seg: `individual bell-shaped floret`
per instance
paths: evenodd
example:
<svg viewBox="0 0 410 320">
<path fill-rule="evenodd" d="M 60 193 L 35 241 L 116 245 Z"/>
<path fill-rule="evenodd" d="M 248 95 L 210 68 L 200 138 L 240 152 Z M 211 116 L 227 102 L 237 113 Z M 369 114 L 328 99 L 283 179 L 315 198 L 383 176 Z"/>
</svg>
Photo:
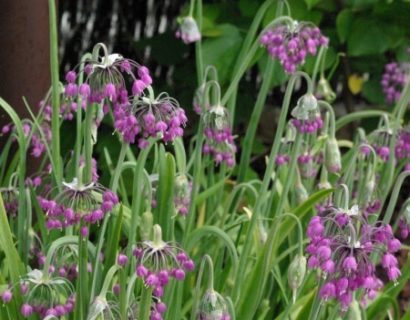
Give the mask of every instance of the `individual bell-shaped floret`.
<svg viewBox="0 0 410 320">
<path fill-rule="evenodd" d="M 185 44 L 187 44 L 199 41 L 201 38 L 201 34 L 198 26 L 196 21 L 195 20 L 192 16 L 188 16 L 181 18 L 179 21 L 179 25 L 180 25 L 178 30 L 176 33 L 176 37 L 181 39 Z"/>
</svg>

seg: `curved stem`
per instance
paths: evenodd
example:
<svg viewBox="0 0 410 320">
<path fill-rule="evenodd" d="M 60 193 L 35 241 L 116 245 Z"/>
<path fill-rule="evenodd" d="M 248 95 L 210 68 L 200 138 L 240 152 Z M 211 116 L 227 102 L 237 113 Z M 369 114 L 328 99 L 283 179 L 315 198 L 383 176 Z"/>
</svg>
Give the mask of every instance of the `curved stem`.
<svg viewBox="0 0 410 320">
<path fill-rule="evenodd" d="M 328 112 L 330 116 L 329 117 L 329 136 L 334 139 L 336 130 L 335 121 L 335 114 L 333 108 L 330 104 L 325 101 L 321 100 L 319 100 L 318 103 L 319 107 L 324 107 Z"/>
<path fill-rule="evenodd" d="M 410 176 L 410 171 L 403 171 L 398 177 L 395 183 L 395 185 L 390 198 L 389 204 L 385 212 L 385 215 L 383 219 L 383 222 L 389 224 L 394 211 L 396 205 L 400 190 L 405 179 L 409 176 Z"/>
<path fill-rule="evenodd" d="M 335 127 L 336 131 L 340 129 L 349 123 L 355 121 L 360 120 L 365 118 L 378 117 L 380 117 L 387 113 L 386 112 L 381 110 L 367 110 L 363 111 L 359 111 L 351 113 L 348 114 L 340 118 L 336 121 Z"/>
<path fill-rule="evenodd" d="M 50 39 L 51 78 L 52 84 L 52 117 L 51 121 L 52 137 L 52 149 L 53 163 L 54 165 L 53 170 L 55 173 L 56 180 L 55 182 L 56 186 L 60 186 L 62 182 L 62 173 L 60 149 L 60 122 L 59 118 L 60 114 L 60 98 L 59 75 L 58 50 L 58 42 L 57 19 L 55 0 L 48 0 L 49 8 Z"/>
</svg>

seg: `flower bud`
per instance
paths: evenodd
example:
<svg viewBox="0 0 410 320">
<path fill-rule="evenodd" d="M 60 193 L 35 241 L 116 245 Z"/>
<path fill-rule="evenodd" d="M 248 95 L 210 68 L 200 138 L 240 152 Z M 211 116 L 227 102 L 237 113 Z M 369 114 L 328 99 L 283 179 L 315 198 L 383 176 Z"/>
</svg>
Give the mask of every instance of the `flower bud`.
<svg viewBox="0 0 410 320">
<path fill-rule="evenodd" d="M 303 184 L 301 183 L 296 183 L 295 189 L 296 199 L 297 203 L 300 204 L 304 202 L 308 199 L 309 196 L 307 191 Z"/>
<path fill-rule="evenodd" d="M 337 141 L 334 137 L 328 139 L 326 144 L 325 151 L 325 165 L 328 171 L 334 173 L 338 173 L 341 169 L 341 158 L 340 151 L 338 146 Z"/>
<path fill-rule="evenodd" d="M 207 319 L 211 320 L 222 319 L 230 319 L 230 316 L 227 307 L 225 299 L 218 293 L 212 289 L 208 289 L 201 300 L 198 312 L 198 319 Z"/>
<path fill-rule="evenodd" d="M 317 87 L 316 95 L 321 99 L 323 98 L 325 100 L 330 103 L 334 101 L 336 97 L 336 94 L 332 89 L 329 83 L 326 79 L 322 77 L 319 81 Z"/>
<path fill-rule="evenodd" d="M 200 30 L 199 29 L 197 23 L 193 17 L 189 16 L 181 18 L 180 21 L 180 27 L 178 31 L 176 33 L 176 37 L 179 38 L 186 44 L 199 41 L 201 38 Z"/>
<path fill-rule="evenodd" d="M 288 271 L 288 279 L 289 287 L 293 290 L 297 290 L 300 286 L 301 285 L 306 273 L 306 269 L 307 261 L 305 257 L 301 255 L 296 255 L 290 265 Z"/>
<path fill-rule="evenodd" d="M 150 238 L 152 228 L 153 224 L 153 216 L 152 212 L 148 211 L 147 211 L 143 213 L 140 227 L 140 231 L 142 240 L 149 240 Z"/>
</svg>

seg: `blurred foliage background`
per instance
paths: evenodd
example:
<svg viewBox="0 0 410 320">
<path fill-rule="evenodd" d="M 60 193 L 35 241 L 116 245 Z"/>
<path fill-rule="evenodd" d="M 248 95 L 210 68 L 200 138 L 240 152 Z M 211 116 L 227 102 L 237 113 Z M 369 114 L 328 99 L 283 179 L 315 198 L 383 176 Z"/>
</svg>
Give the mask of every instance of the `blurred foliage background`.
<svg viewBox="0 0 410 320">
<path fill-rule="evenodd" d="M 192 99 L 196 86 L 194 46 L 184 44 L 174 36 L 177 27 L 176 20 L 178 16 L 187 14 L 189 1 L 153 0 L 142 1 L 128 0 L 101 1 L 97 0 L 78 0 L 74 1 L 60 1 L 59 11 L 60 19 L 60 46 L 62 75 L 77 64 L 82 54 L 90 50 L 96 42 L 105 42 L 110 50 L 149 66 L 154 76 L 154 88 L 158 91 L 166 91 L 177 99 L 186 110 L 189 117 L 188 136 L 196 126 L 199 117 L 192 112 Z M 380 81 L 385 64 L 391 61 L 409 61 L 410 54 L 406 51 L 410 46 L 410 1 L 396 0 L 288 0 L 291 16 L 300 21 L 309 21 L 319 26 L 330 41 L 326 62 L 326 70 L 336 67 L 330 82 L 337 95 L 334 105 L 337 114 L 343 114 L 363 108 L 387 108 L 381 88 Z M 236 58 L 246 33 L 257 10 L 263 1 L 259 0 L 214 1 L 206 0 L 202 3 L 204 7 L 203 38 L 203 52 L 205 63 L 217 66 L 222 87 L 226 87 L 232 74 Z M 259 166 L 264 164 L 264 157 L 275 133 L 276 121 L 287 77 L 279 64 L 272 80 L 272 88 L 258 131 L 258 138 L 254 145 L 253 167 L 257 172 Z M 260 83 L 260 72 L 269 57 L 261 47 L 256 55 L 252 67 L 241 82 L 237 102 L 234 128 L 239 146 L 254 104 Z M 115 141 L 110 125 L 106 123 L 101 130 L 96 151 L 101 155 L 108 145 L 111 156 L 115 159 L 119 146 Z M 275 17 L 275 1 L 265 15 L 264 26 Z M 67 124 L 66 149 L 72 145 L 70 124 Z M 307 59 L 304 69 L 308 72 L 312 72 L 314 59 Z M 100 168 L 104 172 L 105 163 L 99 162 Z"/>
</svg>

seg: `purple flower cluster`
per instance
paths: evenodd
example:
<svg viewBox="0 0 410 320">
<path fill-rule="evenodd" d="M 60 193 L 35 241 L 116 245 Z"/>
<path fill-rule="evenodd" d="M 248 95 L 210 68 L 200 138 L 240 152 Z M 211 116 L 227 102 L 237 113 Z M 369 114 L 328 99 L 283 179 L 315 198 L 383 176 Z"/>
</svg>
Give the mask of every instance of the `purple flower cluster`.
<svg viewBox="0 0 410 320">
<path fill-rule="evenodd" d="M 164 142 L 174 141 L 174 139 L 183 135 L 183 128 L 187 121 L 184 109 L 180 108 L 176 100 L 163 93 L 155 99 L 151 99 L 144 97 L 140 98 L 134 97 L 132 104 L 125 100 L 119 101 L 114 104 L 114 111 L 115 127 L 122 135 L 125 141 L 129 143 L 134 143 L 139 133 L 138 147 L 142 148 L 146 147 L 148 143 L 147 138 L 160 136 Z"/>
<path fill-rule="evenodd" d="M 352 294 L 360 289 L 364 289 L 363 304 L 366 297 L 372 300 L 383 286 L 382 282 L 375 274 L 375 265 L 372 260 L 373 255 L 378 257 L 378 261 L 386 271 L 389 280 L 396 281 L 400 274 L 397 259 L 393 254 L 400 249 L 401 243 L 393 235 L 391 226 L 378 222 L 372 226 L 358 208 L 354 206 L 351 210 L 344 210 L 333 207 L 328 207 L 318 216 L 313 217 L 308 226 L 307 233 L 310 243 L 306 249 L 310 257 L 308 261 L 308 267 L 320 270 L 325 281 L 319 292 L 322 299 L 326 300 L 334 298 L 340 302 L 342 310 L 346 311 L 352 300 Z"/>
<path fill-rule="evenodd" d="M 237 150 L 230 126 L 227 110 L 223 107 L 218 105 L 206 110 L 204 116 L 205 126 L 204 130 L 205 138 L 205 142 L 203 146 L 203 153 L 211 155 L 216 163 L 219 164 L 223 162 L 229 167 L 233 167 L 235 164 L 235 154 Z"/>
<path fill-rule="evenodd" d="M 323 127 L 323 120 L 322 120 L 320 115 L 317 115 L 315 118 L 311 119 L 304 120 L 296 119 L 292 119 L 292 123 L 295 127 L 300 133 L 306 133 L 311 134 L 315 133 L 320 129 Z"/>
<path fill-rule="evenodd" d="M 384 71 L 381 82 L 382 90 L 388 103 L 392 103 L 397 102 L 400 98 L 401 92 L 407 81 L 408 80 L 409 64 L 403 63 L 393 62 L 385 65 Z"/>
<path fill-rule="evenodd" d="M 3 200 L 5 209 L 7 214 L 11 217 L 16 217 L 18 212 L 18 192 L 16 188 L 12 187 L 8 188 L 0 188 L 0 193 Z"/>
<path fill-rule="evenodd" d="M 176 212 L 180 215 L 184 217 L 187 215 L 190 207 L 191 201 L 192 184 L 187 178 L 185 175 L 181 175 L 176 177 L 175 183 L 175 187 L 174 204 Z"/>
<path fill-rule="evenodd" d="M 405 159 L 408 163 L 410 159 L 410 133 L 407 129 L 403 129 L 398 132 L 398 134 L 397 141 L 395 147 L 395 152 L 396 158 L 400 160 Z"/>
<path fill-rule="evenodd" d="M 279 25 L 265 32 L 260 39 L 260 43 L 265 47 L 272 58 L 278 58 L 286 73 L 294 73 L 297 69 L 298 66 L 304 64 L 307 55 L 315 55 L 319 46 L 328 46 L 328 39 L 322 35 L 320 29 L 316 27 L 311 27 L 304 23 L 295 23 L 293 24 Z"/>
<path fill-rule="evenodd" d="M 160 299 L 164 293 L 164 287 L 169 284 L 170 278 L 180 281 L 184 280 L 187 271 L 193 271 L 195 267 L 194 263 L 183 250 L 174 244 L 162 241 L 161 229 L 158 225 L 154 225 L 154 241 L 145 241 L 141 243 L 134 249 L 133 254 L 137 259 L 136 275 L 143 279 L 145 285 L 153 288 L 153 296 Z M 151 319 L 155 319 L 162 320 L 162 316 L 154 310 L 151 314 Z"/>
<path fill-rule="evenodd" d="M 67 315 L 73 311 L 75 303 L 74 289 L 71 283 L 62 278 L 56 278 L 50 277 L 44 278 L 42 272 L 38 270 L 33 270 L 25 277 L 21 281 L 19 285 L 20 292 L 25 302 L 20 309 L 21 314 L 25 319 L 37 313 L 41 318 L 45 318 L 49 316 L 60 317 Z M 4 303 L 8 303 L 12 300 L 13 296 L 11 289 L 7 289 L 3 293 L 1 297 Z"/>
<path fill-rule="evenodd" d="M 101 221 L 107 213 L 111 212 L 113 208 L 119 201 L 117 196 L 113 192 L 102 187 L 97 184 L 92 183 L 88 185 L 79 185 L 75 179 L 72 184 L 64 183 L 65 188 L 53 201 L 39 196 L 39 203 L 41 207 L 46 213 L 47 217 L 46 226 L 49 229 L 60 229 L 64 227 L 80 224 L 81 221 L 91 224 Z M 102 201 L 98 199 L 97 195 L 102 196 Z M 86 234 L 86 229 L 82 231 Z"/>
</svg>

